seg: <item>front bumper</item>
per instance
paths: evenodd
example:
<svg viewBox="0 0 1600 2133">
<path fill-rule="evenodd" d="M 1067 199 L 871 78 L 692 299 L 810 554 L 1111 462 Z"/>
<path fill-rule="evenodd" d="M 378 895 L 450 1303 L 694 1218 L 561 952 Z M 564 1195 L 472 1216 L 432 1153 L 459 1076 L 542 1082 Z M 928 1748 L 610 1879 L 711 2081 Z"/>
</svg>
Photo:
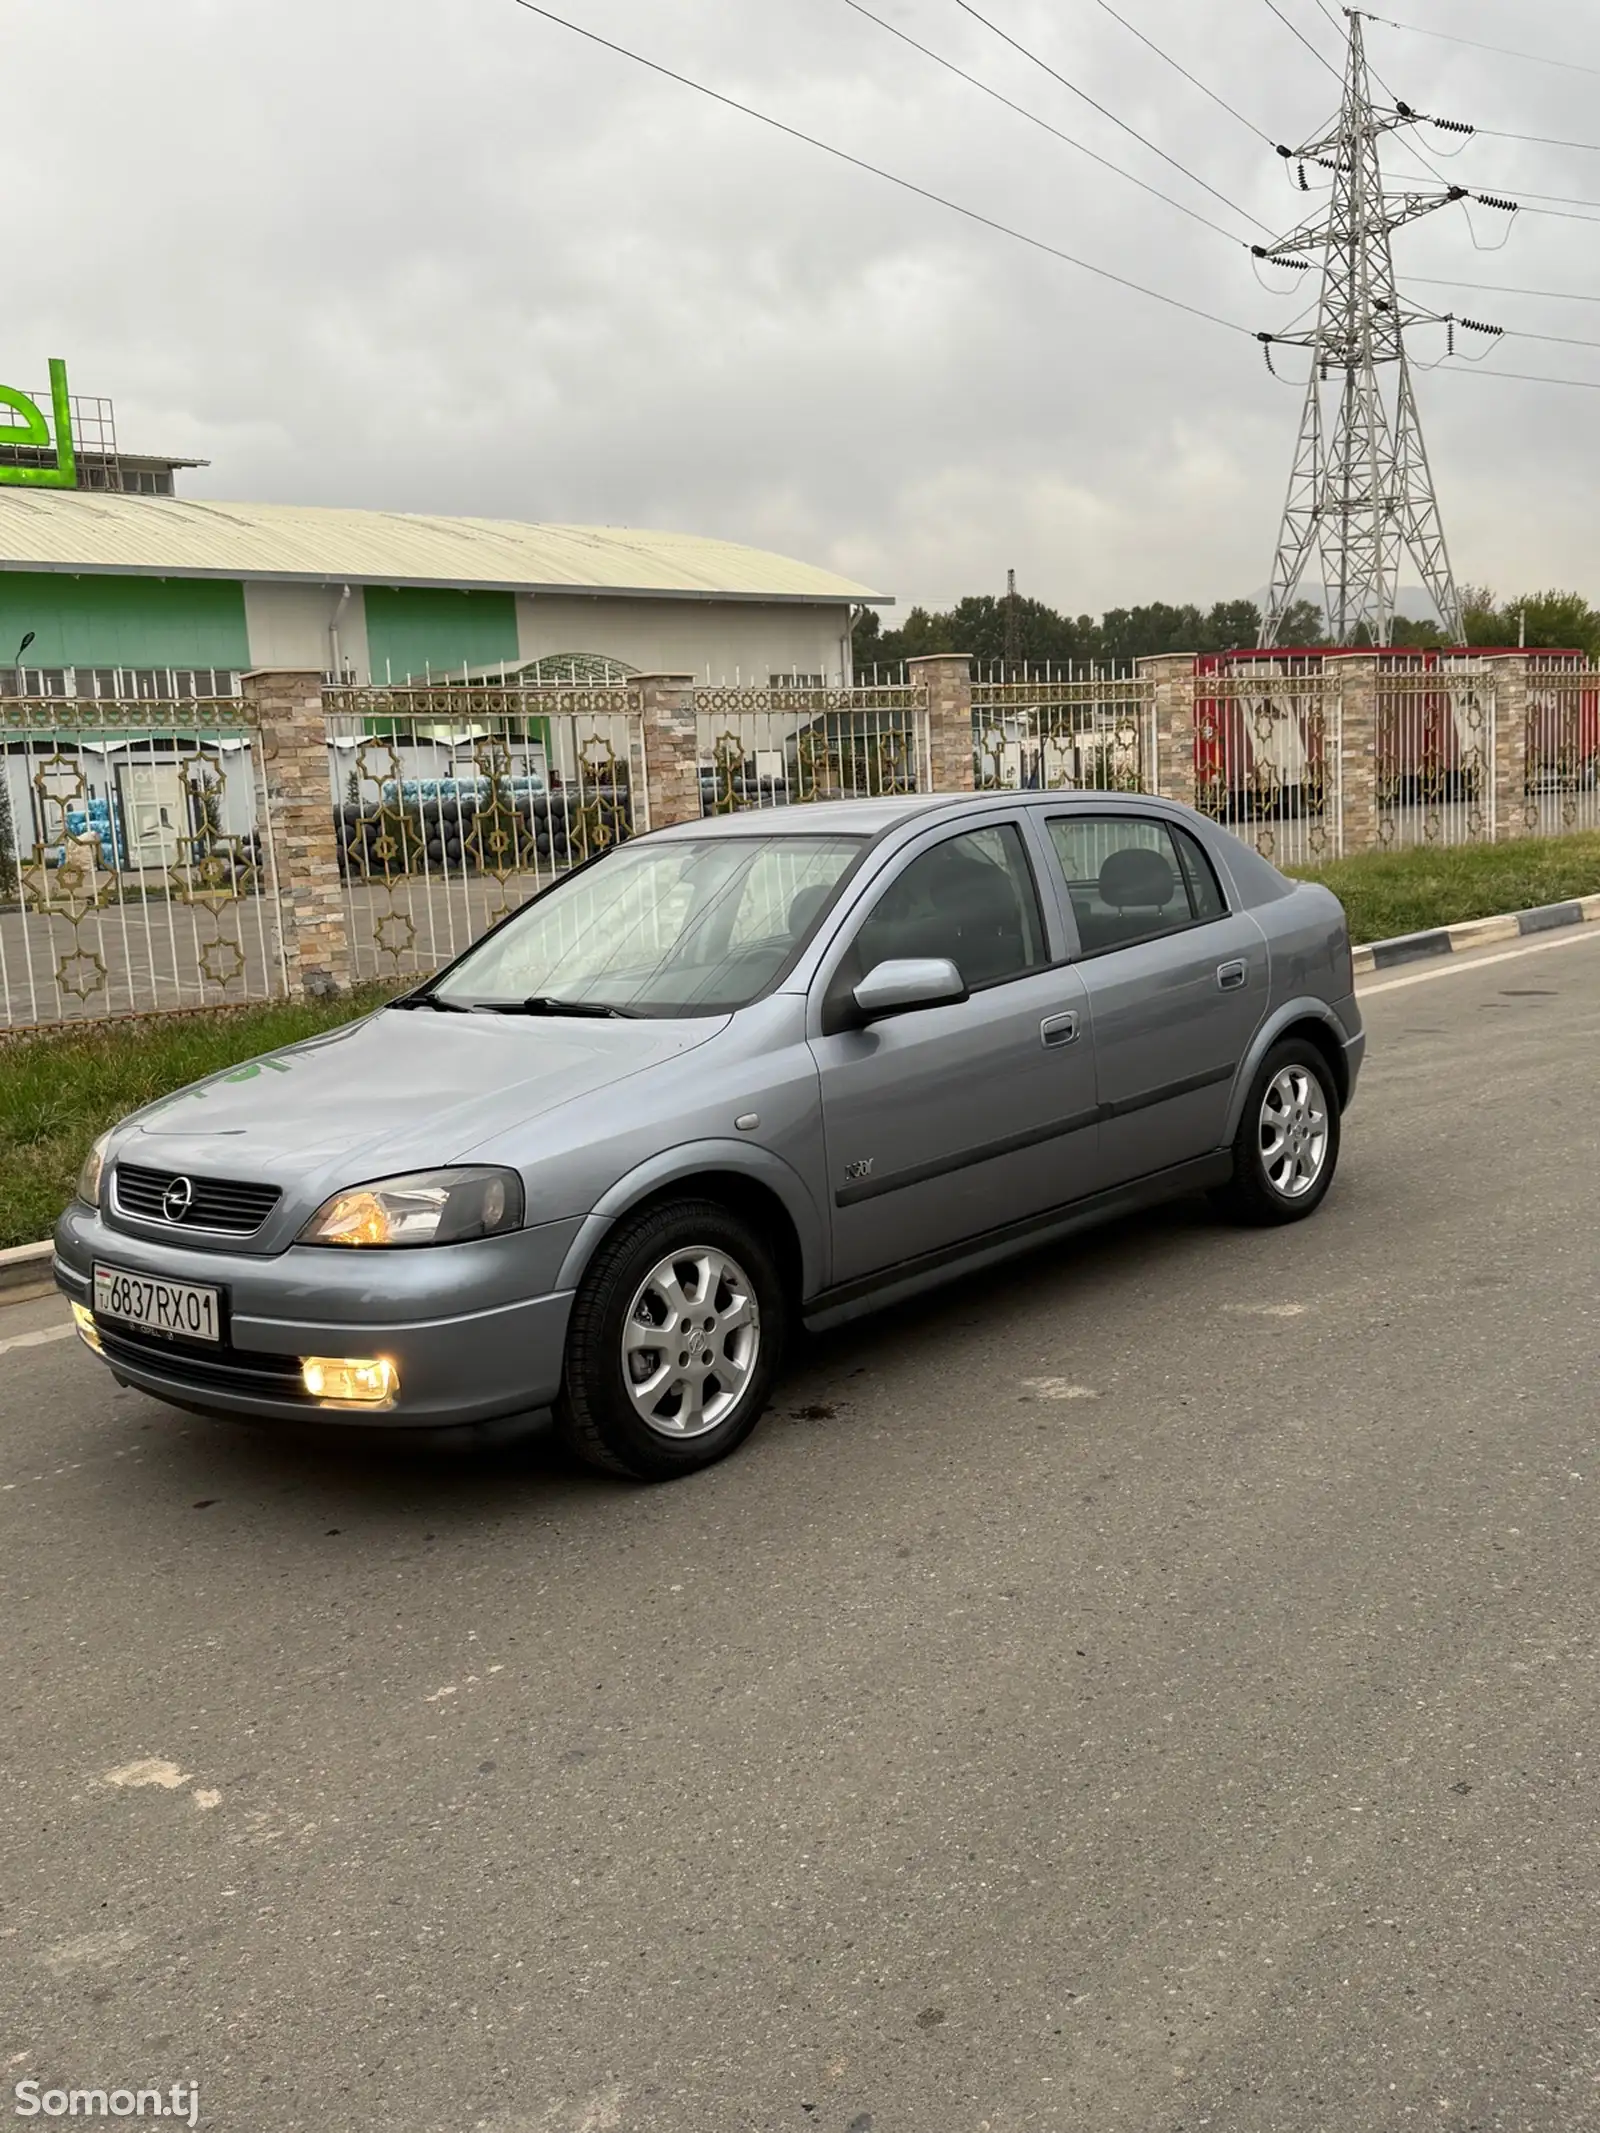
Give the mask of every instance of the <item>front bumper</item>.
<svg viewBox="0 0 1600 2133">
<path fill-rule="evenodd" d="M 227 1296 L 226 1339 L 219 1345 L 182 1343 L 97 1317 L 106 1362 L 118 1378 L 175 1406 L 266 1421 L 308 1421 L 324 1414 L 344 1424 L 436 1428 L 470 1425 L 550 1405 L 559 1390 L 572 1293 L 556 1287 L 556 1275 L 579 1224 L 552 1224 L 476 1244 L 371 1254 L 297 1246 L 270 1258 L 198 1250 L 136 1236 L 110 1226 L 97 1211 L 75 1203 L 57 1225 L 53 1270 L 58 1287 L 75 1303 L 92 1304 L 92 1266 L 97 1259 L 135 1273 L 221 1287 Z M 398 1370 L 399 1394 L 385 1407 L 327 1409 L 304 1391 L 298 1370 L 302 1357 L 390 1356 Z"/>
</svg>

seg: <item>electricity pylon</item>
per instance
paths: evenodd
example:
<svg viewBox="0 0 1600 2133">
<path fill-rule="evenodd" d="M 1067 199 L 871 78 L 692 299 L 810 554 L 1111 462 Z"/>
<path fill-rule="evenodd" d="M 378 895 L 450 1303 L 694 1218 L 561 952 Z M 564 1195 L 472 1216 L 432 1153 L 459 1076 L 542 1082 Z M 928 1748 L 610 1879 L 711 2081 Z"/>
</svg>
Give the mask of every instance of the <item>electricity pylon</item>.
<svg viewBox="0 0 1600 2133">
<path fill-rule="evenodd" d="M 1277 243 L 1253 248 L 1260 259 L 1311 268 L 1310 254 L 1323 253 L 1321 294 L 1315 327 L 1308 332 L 1258 336 L 1267 350 L 1286 343 L 1310 350 L 1310 373 L 1260 643 L 1272 647 L 1314 552 L 1320 560 L 1329 631 L 1335 644 L 1391 642 L 1401 554 L 1408 552 L 1450 635 L 1461 642 L 1462 617 L 1418 413 L 1404 341 L 1407 328 L 1424 322 L 1450 326 L 1450 317 L 1405 306 L 1397 295 L 1390 239 L 1395 230 L 1462 198 L 1473 197 L 1461 186 L 1386 195 L 1378 148 L 1384 137 L 1423 119 L 1406 105 L 1373 105 L 1359 12 L 1349 11 L 1349 49 L 1342 108 L 1334 128 L 1298 149 L 1278 149 L 1308 190 L 1307 167 L 1332 172 L 1328 210 Z M 1388 370 L 1394 382 L 1387 394 L 1381 373 Z"/>
</svg>

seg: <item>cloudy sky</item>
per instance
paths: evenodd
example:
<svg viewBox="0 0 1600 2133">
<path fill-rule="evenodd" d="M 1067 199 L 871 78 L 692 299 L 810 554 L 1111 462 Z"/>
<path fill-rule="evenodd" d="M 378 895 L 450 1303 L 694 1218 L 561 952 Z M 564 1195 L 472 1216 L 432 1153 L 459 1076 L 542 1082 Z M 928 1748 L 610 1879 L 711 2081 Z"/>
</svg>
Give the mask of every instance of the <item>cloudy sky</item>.
<svg viewBox="0 0 1600 2133">
<path fill-rule="evenodd" d="M 874 12 L 1220 228 L 1213 231 L 1063 145 L 836 0 L 553 0 L 557 13 L 996 220 L 1248 330 L 1230 332 L 1078 270 L 840 163 L 498 0 L 5 0 L 7 264 L 0 379 L 29 386 L 64 354 L 75 390 L 113 395 L 123 444 L 209 457 L 190 494 L 697 529 L 829 563 L 911 604 L 1002 586 L 1009 565 L 1025 591 L 1075 612 L 1155 598 L 1205 601 L 1255 592 L 1267 579 L 1300 399 L 1246 334 L 1284 325 L 1312 294 L 1310 275 L 1256 274 L 1247 240 L 1291 226 L 1307 204 L 1270 148 L 1137 41 L 1098 0 L 977 0 L 982 12 L 1216 190 L 1211 194 L 1086 106 L 951 0 L 868 0 Z M 1480 366 L 1418 374 L 1423 412 L 1458 576 L 1511 592 L 1551 582 L 1599 590 L 1600 393 L 1493 379 L 1494 369 L 1600 381 L 1600 349 L 1506 337 Z M 1396 94 L 1417 108 L 1509 132 L 1600 142 L 1600 22 L 1579 0 L 1391 0 L 1404 21 L 1567 60 L 1538 66 L 1374 24 L 1369 53 Z M 1446 209 L 1396 241 L 1403 276 L 1449 277 L 1472 287 L 1410 286 L 1415 299 L 1522 330 L 1600 342 L 1600 303 L 1501 293 L 1490 284 L 1600 296 L 1599 252 L 1580 219 Z M 1332 117 L 1336 80 L 1261 0 L 1115 0 L 1116 9 L 1274 140 L 1305 140 Z M 1484 137 L 1443 163 L 1452 136 L 1420 130 L 1428 157 L 1475 188 L 1600 200 L 1600 154 Z M 1316 53 L 1340 60 L 1331 0 L 1276 0 Z M 1419 356 L 1443 354 L 1442 334 L 1417 335 Z M 1396 146 L 1389 167 L 1431 183 Z"/>
</svg>

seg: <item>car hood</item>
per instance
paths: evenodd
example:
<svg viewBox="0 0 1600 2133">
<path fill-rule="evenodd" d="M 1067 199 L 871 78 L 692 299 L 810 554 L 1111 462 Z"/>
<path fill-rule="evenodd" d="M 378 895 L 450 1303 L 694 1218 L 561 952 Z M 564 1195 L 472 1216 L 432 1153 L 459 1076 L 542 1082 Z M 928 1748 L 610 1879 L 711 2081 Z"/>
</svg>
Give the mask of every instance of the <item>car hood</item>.
<svg viewBox="0 0 1600 2133">
<path fill-rule="evenodd" d="M 338 1183 L 462 1161 L 484 1141 L 705 1043 L 726 1026 L 727 1019 L 586 1021 L 473 1013 L 456 1015 L 420 1010 L 382 1012 L 299 1045 L 228 1070 L 135 1113 L 118 1132 L 114 1156 L 138 1164 L 302 1186 L 335 1169 Z"/>
</svg>

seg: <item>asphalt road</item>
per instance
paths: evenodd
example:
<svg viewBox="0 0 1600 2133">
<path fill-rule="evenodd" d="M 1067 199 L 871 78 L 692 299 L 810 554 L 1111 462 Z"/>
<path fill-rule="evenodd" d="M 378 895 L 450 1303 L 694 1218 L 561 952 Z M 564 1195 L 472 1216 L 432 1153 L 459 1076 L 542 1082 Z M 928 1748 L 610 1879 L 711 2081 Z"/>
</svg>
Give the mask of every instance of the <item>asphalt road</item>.
<svg viewBox="0 0 1600 2133">
<path fill-rule="evenodd" d="M 542 1446 L 487 1461 L 360 1459 L 189 1421 L 115 1388 L 71 1339 L 0 1349 L 0 1798 L 0 2118 L 19 2079 L 78 2086 L 197 2081 L 200 2125 L 241 2133 L 1113 2133 L 1351 2133 L 1425 2125 L 1529 2133 L 1600 2126 L 1596 1604 L 1600 936 L 1371 986 L 1372 1053 L 1335 1192 L 1315 1222 L 1275 1236 L 1220 1231 L 1196 1208 L 1138 1221 L 812 1346 L 743 1456 L 675 1488 L 638 1491 L 573 1474 Z M 0 1344 L 60 1323 L 50 1299 L 0 1312 Z"/>
</svg>

